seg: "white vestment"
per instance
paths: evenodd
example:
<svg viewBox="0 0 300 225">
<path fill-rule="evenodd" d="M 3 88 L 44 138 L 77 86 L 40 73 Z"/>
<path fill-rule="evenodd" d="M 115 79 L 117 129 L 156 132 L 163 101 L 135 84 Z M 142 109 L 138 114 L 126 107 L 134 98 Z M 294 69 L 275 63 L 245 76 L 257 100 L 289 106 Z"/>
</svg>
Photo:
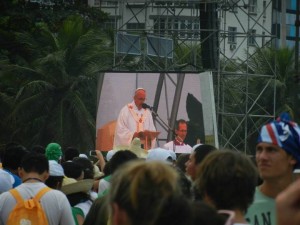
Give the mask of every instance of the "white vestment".
<svg viewBox="0 0 300 225">
<path fill-rule="evenodd" d="M 147 109 L 143 109 L 143 108 L 139 110 L 138 109 L 134 102 L 124 106 L 121 110 L 118 117 L 115 130 L 114 142 L 113 147 L 124 145 L 130 146 L 134 133 L 147 130 L 152 131 L 156 131 L 156 129 L 154 125 L 152 116 L 151 111 Z M 155 146 L 156 139 L 153 139 L 151 143 L 151 148 L 154 148 Z"/>
<path fill-rule="evenodd" d="M 165 149 L 174 151 L 176 153 L 189 153 L 189 155 L 192 151 L 192 147 L 190 145 L 183 143 L 183 145 L 176 145 L 175 146 L 174 141 L 169 141 L 171 142 L 166 143 L 164 146 Z"/>
</svg>

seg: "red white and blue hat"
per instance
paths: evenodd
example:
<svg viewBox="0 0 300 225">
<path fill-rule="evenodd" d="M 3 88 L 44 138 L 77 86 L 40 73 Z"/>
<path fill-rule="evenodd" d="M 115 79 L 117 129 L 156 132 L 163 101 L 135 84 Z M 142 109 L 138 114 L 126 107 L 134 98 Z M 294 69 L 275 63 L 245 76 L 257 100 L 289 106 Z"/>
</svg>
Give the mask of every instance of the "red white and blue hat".
<svg viewBox="0 0 300 225">
<path fill-rule="evenodd" d="M 265 125 L 261 129 L 260 134 L 258 138 L 258 143 L 262 142 L 269 143 L 276 145 L 283 149 L 294 157 L 297 161 L 295 168 L 300 168 L 300 128 L 298 124 L 292 121 L 291 121 L 290 117 L 288 113 L 282 113 L 277 119 Z"/>
</svg>

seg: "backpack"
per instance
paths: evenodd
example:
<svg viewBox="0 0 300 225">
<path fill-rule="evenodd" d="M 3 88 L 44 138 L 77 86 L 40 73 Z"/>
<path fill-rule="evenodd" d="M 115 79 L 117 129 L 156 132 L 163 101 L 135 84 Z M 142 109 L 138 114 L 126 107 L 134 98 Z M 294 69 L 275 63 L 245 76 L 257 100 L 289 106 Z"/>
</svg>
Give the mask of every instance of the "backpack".
<svg viewBox="0 0 300 225">
<path fill-rule="evenodd" d="M 44 211 L 40 203 L 40 200 L 43 195 L 47 192 L 51 190 L 49 187 L 43 187 L 36 195 L 36 196 L 31 199 L 23 199 L 19 192 L 15 189 L 13 189 L 9 191 L 13 196 L 16 199 L 17 203 L 16 205 L 9 215 L 7 222 L 7 225 L 48 225 L 48 220 Z"/>
</svg>

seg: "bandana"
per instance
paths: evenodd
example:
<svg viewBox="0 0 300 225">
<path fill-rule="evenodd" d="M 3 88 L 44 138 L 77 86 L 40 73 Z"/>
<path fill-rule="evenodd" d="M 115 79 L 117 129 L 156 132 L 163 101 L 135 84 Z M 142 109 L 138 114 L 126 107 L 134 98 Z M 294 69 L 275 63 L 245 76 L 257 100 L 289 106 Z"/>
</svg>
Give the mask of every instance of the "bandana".
<svg viewBox="0 0 300 225">
<path fill-rule="evenodd" d="M 263 126 L 261 130 L 260 134 L 258 138 L 258 143 L 262 142 L 269 143 L 276 145 L 283 149 L 288 153 L 292 155 L 297 161 L 295 168 L 300 168 L 300 127 L 295 122 L 291 121 L 288 113 L 283 113 L 274 121 Z"/>
<path fill-rule="evenodd" d="M 48 160 L 53 160 L 57 161 L 61 158 L 62 154 L 61 146 L 59 144 L 55 143 L 49 143 L 46 148 L 46 150 L 45 154 Z"/>
</svg>

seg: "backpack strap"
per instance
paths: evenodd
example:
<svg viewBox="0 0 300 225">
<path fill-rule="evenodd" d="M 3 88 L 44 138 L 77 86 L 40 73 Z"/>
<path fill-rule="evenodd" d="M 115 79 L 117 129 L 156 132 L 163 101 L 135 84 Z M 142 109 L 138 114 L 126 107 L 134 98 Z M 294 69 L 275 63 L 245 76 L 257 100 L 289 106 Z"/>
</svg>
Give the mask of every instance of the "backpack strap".
<svg viewBox="0 0 300 225">
<path fill-rule="evenodd" d="M 16 189 L 12 189 L 8 191 L 13 195 L 13 197 L 16 199 L 17 203 L 23 202 L 23 199 L 19 192 L 19 191 L 16 190 Z M 39 201 L 42 196 L 47 192 L 51 190 L 51 188 L 47 187 L 42 188 L 39 192 L 38 192 L 34 198 L 37 201 Z"/>
<path fill-rule="evenodd" d="M 9 190 L 9 191 L 15 199 L 17 202 L 18 203 L 22 202 L 23 200 L 23 199 L 19 192 L 15 189 L 13 189 Z"/>
<path fill-rule="evenodd" d="M 41 200 L 39 199 L 47 192 L 51 190 L 52 190 L 52 189 L 48 187 L 45 187 L 43 188 L 36 194 L 34 198 L 37 202 Z"/>
</svg>

